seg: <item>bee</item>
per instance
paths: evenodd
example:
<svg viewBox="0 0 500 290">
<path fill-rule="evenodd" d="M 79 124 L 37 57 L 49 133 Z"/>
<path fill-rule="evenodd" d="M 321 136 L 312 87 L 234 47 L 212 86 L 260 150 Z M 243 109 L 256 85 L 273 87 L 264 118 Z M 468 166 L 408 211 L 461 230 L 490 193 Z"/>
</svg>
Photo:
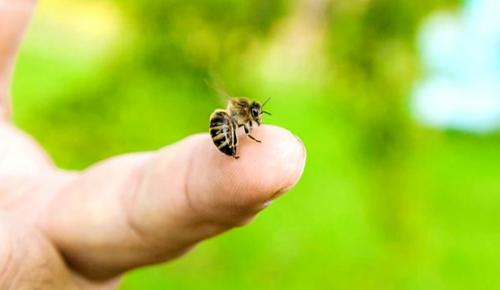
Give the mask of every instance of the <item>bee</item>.
<svg viewBox="0 0 500 290">
<path fill-rule="evenodd" d="M 228 104 L 226 109 L 217 109 L 210 115 L 210 121 L 209 132 L 216 147 L 223 153 L 236 159 L 238 159 L 237 152 L 237 146 L 238 142 L 237 129 L 243 127 L 246 135 L 256 142 L 261 143 L 261 141 L 252 136 L 251 133 L 254 123 L 260 126 L 262 122 L 261 116 L 264 114 L 272 115 L 268 112 L 263 110 L 264 105 L 269 101 L 269 97 L 263 104 L 241 97 L 234 97 L 229 99 Z"/>
</svg>

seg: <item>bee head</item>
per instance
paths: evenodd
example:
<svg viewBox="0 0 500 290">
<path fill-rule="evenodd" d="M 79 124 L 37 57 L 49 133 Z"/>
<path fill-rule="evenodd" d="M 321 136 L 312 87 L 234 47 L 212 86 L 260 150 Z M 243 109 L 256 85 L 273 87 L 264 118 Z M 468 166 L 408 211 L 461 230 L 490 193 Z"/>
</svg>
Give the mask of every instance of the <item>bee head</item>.
<svg viewBox="0 0 500 290">
<path fill-rule="evenodd" d="M 269 112 L 265 111 L 263 111 L 263 106 L 270 100 L 268 99 L 261 105 L 259 102 L 253 101 L 250 107 L 250 113 L 253 120 L 259 125 L 261 124 L 261 116 L 262 114 L 266 114 L 271 115 Z"/>
<path fill-rule="evenodd" d="M 261 124 L 261 120 L 262 108 L 261 104 L 257 102 L 252 102 L 252 103 L 250 107 L 250 114 L 252 119 L 259 125 Z"/>
</svg>

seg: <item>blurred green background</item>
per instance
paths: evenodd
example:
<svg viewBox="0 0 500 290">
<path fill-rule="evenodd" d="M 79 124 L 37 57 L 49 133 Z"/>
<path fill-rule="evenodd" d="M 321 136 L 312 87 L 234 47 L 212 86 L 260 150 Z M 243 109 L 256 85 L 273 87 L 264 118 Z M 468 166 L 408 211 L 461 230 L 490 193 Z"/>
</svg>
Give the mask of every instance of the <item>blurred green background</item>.
<svg viewBox="0 0 500 290">
<path fill-rule="evenodd" d="M 188 255 L 171 263 L 138 270 L 126 275 L 121 289 L 384 289 L 500 289 L 500 174 L 499 133 L 473 134 L 456 131 L 428 129 L 414 121 L 409 112 L 408 98 L 415 82 L 422 74 L 415 42 L 418 27 L 429 14 L 437 9 L 460 9 L 459 0 L 295 0 L 195 0 L 191 1 L 97 0 L 41 0 L 23 47 L 15 75 L 14 92 L 14 118 L 17 124 L 35 136 L 63 168 L 80 169 L 115 154 L 139 150 L 153 150 L 194 133 L 207 131 L 209 113 L 222 105 L 216 93 L 207 83 L 216 74 L 231 93 L 261 100 L 272 97 L 269 107 L 274 116 L 265 118 L 265 122 L 286 127 L 302 138 L 308 150 L 307 166 L 302 180 L 293 191 L 276 202 L 250 225 L 203 243 Z"/>
</svg>

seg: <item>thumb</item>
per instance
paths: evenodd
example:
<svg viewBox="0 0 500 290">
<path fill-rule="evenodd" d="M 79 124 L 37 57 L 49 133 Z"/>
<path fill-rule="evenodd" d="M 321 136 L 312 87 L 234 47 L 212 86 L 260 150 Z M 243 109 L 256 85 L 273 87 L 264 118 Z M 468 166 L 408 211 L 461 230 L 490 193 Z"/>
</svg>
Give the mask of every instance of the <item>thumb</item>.
<svg viewBox="0 0 500 290">
<path fill-rule="evenodd" d="M 254 130 L 255 137 L 262 139 L 262 144 L 242 137 L 239 149 L 240 159 L 236 160 L 219 152 L 207 134 L 194 135 L 154 153 L 133 154 L 112 159 L 97 165 L 78 176 L 60 191 L 47 212 L 48 220 L 45 226 L 46 231 L 74 268 L 95 279 L 106 279 L 138 266 L 169 260 L 183 253 L 199 241 L 210 237 L 236 226 L 244 224 L 273 199 L 292 188 L 301 176 L 305 160 L 304 146 L 287 130 L 273 126 L 262 126 Z"/>
</svg>

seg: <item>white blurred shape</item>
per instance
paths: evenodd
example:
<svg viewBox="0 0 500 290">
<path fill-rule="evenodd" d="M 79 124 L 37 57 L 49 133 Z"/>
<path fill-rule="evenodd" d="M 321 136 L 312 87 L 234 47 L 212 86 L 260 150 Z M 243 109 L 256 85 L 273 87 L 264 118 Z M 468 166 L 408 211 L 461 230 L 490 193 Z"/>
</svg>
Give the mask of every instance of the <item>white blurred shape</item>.
<svg viewBox="0 0 500 290">
<path fill-rule="evenodd" d="M 459 17 L 449 13 L 438 13 L 430 17 L 428 21 L 423 25 L 419 39 L 422 59 L 427 72 L 426 78 L 417 85 L 412 97 L 412 110 L 417 119 L 430 126 L 482 132 L 500 129 L 500 0 L 468 0 L 463 15 Z"/>
<path fill-rule="evenodd" d="M 457 71 L 460 66 L 460 49 L 456 49 L 461 35 L 461 30 L 459 18 L 453 14 L 440 12 L 430 17 L 422 27 L 419 39 L 420 50 L 422 54 L 421 57 L 427 69 L 431 71 L 440 72 L 447 72 L 452 73 Z"/>
<path fill-rule="evenodd" d="M 500 98 L 498 97 L 499 87 L 488 84 L 479 84 L 475 86 L 466 85 L 445 79 L 437 79 L 425 82 L 419 85 L 415 92 L 412 105 L 414 115 L 423 122 L 428 125 L 435 127 L 446 127 L 472 131 L 478 131 L 485 132 L 500 128 Z"/>
</svg>

